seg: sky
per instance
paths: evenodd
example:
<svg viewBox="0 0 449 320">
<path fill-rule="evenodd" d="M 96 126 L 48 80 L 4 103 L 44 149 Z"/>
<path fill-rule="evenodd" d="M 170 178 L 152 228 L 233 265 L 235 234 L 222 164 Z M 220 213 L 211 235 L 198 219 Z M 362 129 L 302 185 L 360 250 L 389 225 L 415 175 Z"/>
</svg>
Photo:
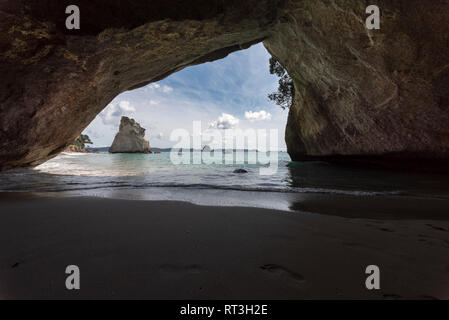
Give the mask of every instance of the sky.
<svg viewBox="0 0 449 320">
<path fill-rule="evenodd" d="M 92 147 L 101 147 L 110 146 L 119 127 L 121 116 L 133 117 L 146 131 L 146 136 L 152 147 L 165 148 L 176 146 L 177 141 L 173 136 L 176 129 L 184 129 L 194 136 L 193 121 L 201 121 L 202 131 L 215 130 L 224 133 L 233 129 L 249 130 L 267 129 L 266 134 L 269 135 L 269 129 L 276 129 L 278 136 L 278 150 L 286 150 L 284 134 L 288 111 L 281 108 L 267 98 L 268 93 L 276 91 L 278 84 L 278 77 L 269 74 L 269 54 L 261 43 L 246 50 L 233 53 L 224 59 L 186 68 L 160 81 L 135 90 L 125 92 L 119 95 L 103 110 L 85 130 L 83 134 L 88 134 L 94 143 Z"/>
</svg>

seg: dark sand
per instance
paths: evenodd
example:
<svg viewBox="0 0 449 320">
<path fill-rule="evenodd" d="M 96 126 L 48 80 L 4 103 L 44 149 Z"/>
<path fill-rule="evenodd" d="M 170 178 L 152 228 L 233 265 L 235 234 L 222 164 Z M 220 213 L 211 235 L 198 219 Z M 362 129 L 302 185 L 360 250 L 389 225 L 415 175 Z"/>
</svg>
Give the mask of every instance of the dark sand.
<svg viewBox="0 0 449 320">
<path fill-rule="evenodd" d="M 255 208 L 207 207 L 178 202 L 133 201 L 92 198 L 38 198 L 7 194 L 0 203 L 0 298 L 106 298 L 193 299 L 339 299 L 343 298 L 380 299 L 449 299 L 449 208 L 445 219 L 447 201 L 427 203 L 419 201 L 403 203 L 398 200 L 377 198 L 372 202 L 348 202 L 313 196 L 310 200 L 295 204 L 297 209 L 319 212 L 331 215 L 276 211 Z M 65 287 L 65 267 L 72 264 L 79 265 L 81 272 L 81 291 L 68 291 Z M 369 291 L 365 287 L 365 267 L 371 264 L 379 265 L 381 273 L 381 289 Z M 428 216 L 416 213 L 430 211 Z"/>
</svg>

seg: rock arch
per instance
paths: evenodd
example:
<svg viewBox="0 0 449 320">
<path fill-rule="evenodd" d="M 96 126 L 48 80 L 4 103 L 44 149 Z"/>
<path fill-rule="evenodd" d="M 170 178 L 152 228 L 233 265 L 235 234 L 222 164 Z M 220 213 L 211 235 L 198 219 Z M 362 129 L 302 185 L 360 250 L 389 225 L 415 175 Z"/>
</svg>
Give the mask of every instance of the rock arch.
<svg viewBox="0 0 449 320">
<path fill-rule="evenodd" d="M 418 0 L 396 1 L 378 0 L 382 12 L 381 30 L 368 31 L 364 25 L 365 1 L 341 0 L 133 0 L 76 0 L 81 10 L 81 30 L 65 30 L 65 9 L 72 1 L 41 0 L 37 3 L 24 0 L 5 0 L 0 3 L 0 169 L 36 165 L 56 155 L 75 139 L 103 108 L 119 93 L 157 81 L 187 66 L 221 58 L 232 52 L 262 41 L 268 50 L 285 66 L 295 83 L 295 98 L 289 114 L 286 136 L 289 152 L 294 159 L 349 156 L 443 159 L 449 157 L 449 71 L 447 59 L 449 51 L 449 4 L 443 0 L 425 2 Z"/>
</svg>

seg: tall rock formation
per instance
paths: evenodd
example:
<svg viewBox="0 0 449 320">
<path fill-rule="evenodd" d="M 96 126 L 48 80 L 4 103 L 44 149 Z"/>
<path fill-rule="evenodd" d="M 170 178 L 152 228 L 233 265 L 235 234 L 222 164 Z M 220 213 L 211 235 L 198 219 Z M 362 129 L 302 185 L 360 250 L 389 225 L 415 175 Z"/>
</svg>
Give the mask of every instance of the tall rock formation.
<svg viewBox="0 0 449 320">
<path fill-rule="evenodd" d="M 151 153 L 151 150 L 149 142 L 145 137 L 145 129 L 141 127 L 139 123 L 138 123 L 133 119 L 123 116 L 121 119 L 119 131 L 116 135 L 112 144 L 108 151 L 111 153 Z"/>
</svg>

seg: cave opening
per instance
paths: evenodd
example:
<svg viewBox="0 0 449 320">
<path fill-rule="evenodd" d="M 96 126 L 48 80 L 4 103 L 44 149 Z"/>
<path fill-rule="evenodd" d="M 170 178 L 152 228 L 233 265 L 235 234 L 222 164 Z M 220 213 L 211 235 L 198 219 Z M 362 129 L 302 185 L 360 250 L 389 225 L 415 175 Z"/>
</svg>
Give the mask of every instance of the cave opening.
<svg viewBox="0 0 449 320">
<path fill-rule="evenodd" d="M 204 203 L 195 187 L 204 188 L 203 192 L 212 193 L 216 190 L 251 190 L 257 185 L 268 191 L 285 188 L 291 181 L 288 165 L 291 160 L 286 150 L 284 133 L 289 111 L 269 99 L 269 95 L 278 90 L 279 76 L 270 72 L 270 55 L 261 42 L 248 48 L 231 53 L 225 58 L 188 67 L 156 82 L 121 93 L 106 106 L 85 129 L 75 143 L 55 157 L 32 169 L 30 174 L 38 183 L 34 186 L 37 190 L 50 190 L 84 195 L 98 194 L 114 197 L 130 193 L 134 197 L 150 200 L 158 200 L 173 197 L 179 200 L 189 198 L 198 203 Z M 133 140 L 125 147 L 141 148 L 140 142 L 147 140 L 150 150 L 112 150 L 118 136 L 124 132 L 131 133 Z M 214 195 L 208 201 L 222 201 L 244 205 L 227 192 L 222 200 L 217 200 Z M 16 179 L 14 189 L 29 188 L 28 181 Z M 175 133 L 180 131 L 189 134 L 186 146 Z M 287 201 L 282 201 L 282 208 L 288 207 Z M 172 155 L 179 156 L 179 162 Z"/>
<path fill-rule="evenodd" d="M 95 118 L 85 129 L 77 140 L 58 156 L 36 167 L 37 171 L 47 174 L 98 176 L 112 176 L 143 175 L 165 169 L 164 164 L 203 164 L 206 160 L 214 164 L 227 165 L 239 172 L 249 172 L 245 165 L 266 166 L 270 167 L 270 163 L 277 163 L 279 154 L 282 161 L 290 161 L 286 148 L 284 135 L 288 112 L 286 108 L 278 105 L 270 96 L 279 91 L 279 74 L 271 71 L 271 56 L 260 42 L 246 49 L 234 52 L 221 59 L 188 67 L 171 75 L 164 79 L 141 87 L 123 92 L 113 99 Z M 174 159 L 172 154 L 182 154 L 192 150 L 191 158 Z M 205 160 L 205 153 L 201 152 L 200 161 L 194 151 L 211 151 L 211 157 Z M 188 138 L 183 140 L 179 132 L 188 134 Z"/>
<path fill-rule="evenodd" d="M 222 129 L 223 133 L 229 129 L 278 130 L 278 151 L 286 151 L 284 135 L 288 112 L 267 97 L 278 90 L 279 77 L 270 73 L 270 55 L 261 43 L 246 49 L 235 52 L 222 59 L 188 67 L 160 81 L 151 83 L 142 87 L 124 92 L 113 99 L 98 115 L 83 132 L 91 141 L 90 148 L 105 150 L 110 147 L 119 129 L 120 121 L 123 116 L 133 119 L 145 129 L 145 137 L 149 140 L 151 149 L 157 151 L 169 149 L 174 146 L 176 141 L 170 141 L 171 132 L 178 129 L 186 129 L 192 134 L 193 122 L 201 122 L 201 131 L 213 128 Z"/>
</svg>

